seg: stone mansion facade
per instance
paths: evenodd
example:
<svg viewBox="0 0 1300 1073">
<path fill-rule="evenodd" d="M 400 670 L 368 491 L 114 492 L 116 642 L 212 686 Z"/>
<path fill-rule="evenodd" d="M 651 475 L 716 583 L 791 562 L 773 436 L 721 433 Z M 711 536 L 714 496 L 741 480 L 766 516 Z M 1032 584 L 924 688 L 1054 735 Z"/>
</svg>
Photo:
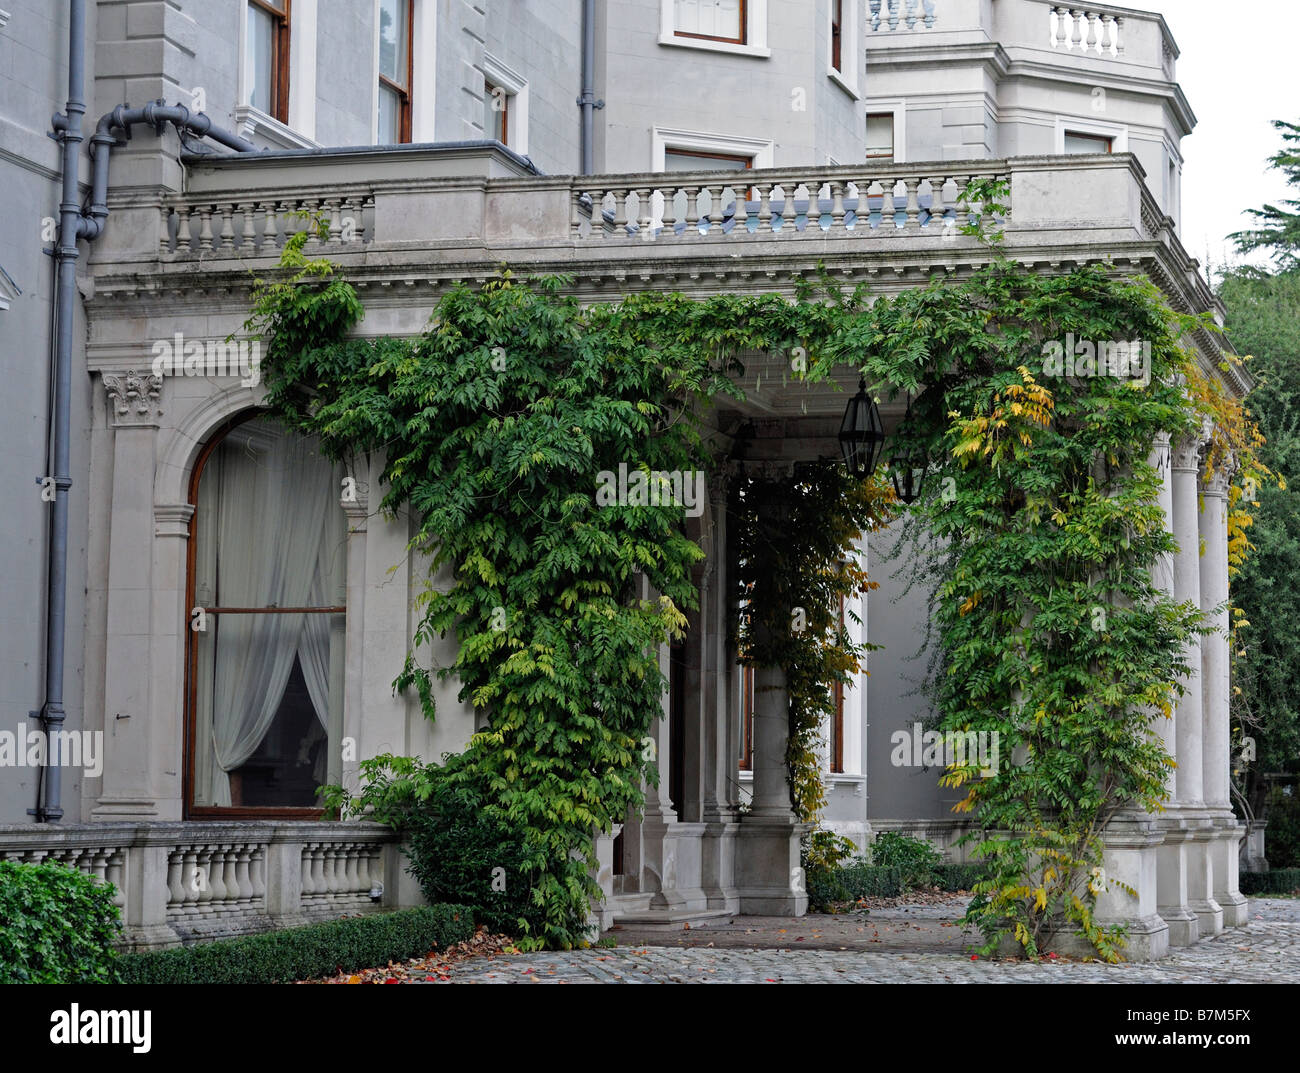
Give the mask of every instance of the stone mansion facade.
<svg viewBox="0 0 1300 1073">
<path fill-rule="evenodd" d="M 406 555 L 411 520 L 379 515 L 378 460 L 337 469 L 257 415 L 262 389 L 242 334 L 251 271 L 268 271 L 305 212 L 324 215 L 330 237 L 308 245 L 340 262 L 366 306 L 362 335 L 418 334 L 443 288 L 498 271 L 573 273 L 575 294 L 593 303 L 640 290 L 790 292 L 817 266 L 890 295 L 944 273 L 958 280 L 987 261 L 987 250 L 953 229 L 969 179 L 1005 179 L 1011 186 L 1007 250 L 1045 274 L 1098 262 L 1150 277 L 1179 311 L 1221 311 L 1179 238 L 1182 143 L 1196 119 L 1176 79 L 1177 43 L 1161 15 L 1111 5 L 1002 0 L 84 0 L 85 133 L 80 196 L 96 205 L 91 156 L 102 143 L 111 162 L 97 235 L 81 243 L 74 289 L 60 293 L 49 253 L 59 244 L 61 149 L 49 121 L 67 105 L 71 0 L 0 1 L 0 156 L 8 210 L 0 218 L 0 330 L 9 378 L 3 400 L 6 573 L 0 611 L 0 730 L 48 726 L 51 497 L 65 496 L 68 527 L 61 728 L 79 735 L 83 756 L 54 780 L 40 763 L 0 765 L 0 858 L 63 860 L 117 883 L 129 944 L 144 948 L 419 900 L 390 833 L 373 825 L 319 820 L 315 786 L 356 780 L 359 760 L 389 751 L 432 759 L 465 746 L 477 717 L 447 686 L 434 724 L 392 686 L 406 654 L 423 570 Z M 737 665 L 726 631 L 727 532 L 720 488 L 691 526 L 709 557 L 686 645 L 661 655 L 673 683 L 660 727 L 661 786 L 615 835 L 600 838 L 602 920 L 682 921 L 734 912 L 803 913 L 807 898 L 789 879 L 799 839 L 784 779 L 784 709 Z M 1153 957 L 1246 920 L 1237 882 L 1239 829 L 1229 803 L 1227 617 L 1200 645 L 1195 677 L 1165 737 L 1179 763 L 1169 811 L 1119 819 L 1108 832 L 1108 868 L 1139 892 L 1105 897 L 1105 917 L 1128 922 L 1135 956 Z M 907 829 L 951 852 L 961 829 L 932 768 L 896 763 L 890 741 L 921 723 L 925 600 L 888 556 L 888 529 L 864 547 L 878 589 L 853 609 L 879 650 L 826 725 L 827 823 L 864 846 L 874 831 Z M 1226 486 L 1201 480 L 1197 441 L 1153 445 L 1167 478 L 1163 505 L 1181 550 L 1165 583 L 1177 596 L 1213 609 L 1227 598 Z M 753 429 L 756 457 L 779 467 L 809 456 L 835 428 L 855 378 L 796 396 L 756 361 L 746 402 L 717 420 Z M 89 137 L 100 115 L 157 100 L 208 116 L 226 143 L 155 115 L 110 122 L 101 144 Z M 71 317 L 72 375 L 60 398 L 51 374 L 58 317 Z M 1221 369 L 1221 343 L 1206 332 L 1187 343 L 1238 396 L 1250 385 Z M 68 472 L 54 473 L 50 445 L 60 405 L 69 414 Z M 903 403 L 881 405 L 887 429 L 902 417 Z"/>
</svg>

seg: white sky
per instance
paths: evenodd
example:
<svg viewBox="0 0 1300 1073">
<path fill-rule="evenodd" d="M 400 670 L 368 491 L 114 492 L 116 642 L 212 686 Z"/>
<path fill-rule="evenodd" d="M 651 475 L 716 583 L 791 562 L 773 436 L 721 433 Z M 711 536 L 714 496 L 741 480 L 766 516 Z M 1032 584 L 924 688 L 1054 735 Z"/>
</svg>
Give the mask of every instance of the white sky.
<svg viewBox="0 0 1300 1073">
<path fill-rule="evenodd" d="M 1189 253 L 1200 260 L 1204 269 L 1240 259 L 1224 236 L 1252 226 L 1252 218 L 1241 214 L 1243 210 L 1300 196 L 1288 188 L 1281 173 L 1268 167 L 1267 159 L 1282 146 L 1280 134 L 1269 123 L 1276 118 L 1300 123 L 1300 3 L 1290 0 L 1140 0 L 1130 6 L 1163 13 L 1181 52 L 1176 75 L 1198 120 L 1194 133 L 1181 142 L 1184 155 L 1182 240 Z M 1268 264 L 1263 255 L 1250 258 L 1255 263 Z"/>
</svg>

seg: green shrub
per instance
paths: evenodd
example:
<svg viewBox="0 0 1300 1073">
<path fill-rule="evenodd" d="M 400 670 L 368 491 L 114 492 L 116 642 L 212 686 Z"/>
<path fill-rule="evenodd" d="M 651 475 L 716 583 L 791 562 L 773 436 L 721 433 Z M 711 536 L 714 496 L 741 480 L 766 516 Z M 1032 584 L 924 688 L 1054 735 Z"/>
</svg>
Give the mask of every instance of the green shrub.
<svg viewBox="0 0 1300 1073">
<path fill-rule="evenodd" d="M 0 861 L 0 983 L 110 983 L 118 981 L 117 955 L 112 946 L 120 927 L 119 910 L 113 903 L 115 888 L 65 865 L 54 863 L 28 864 Z"/>
<path fill-rule="evenodd" d="M 429 953 L 435 947 L 442 949 L 473 936 L 472 914 L 463 906 L 435 905 L 357 917 L 149 953 L 126 955 L 120 959 L 122 982 L 148 984 L 243 984 L 284 983 L 377 967 Z"/>
<path fill-rule="evenodd" d="M 520 936 L 544 933 L 547 907 L 538 894 L 540 873 L 536 848 L 525 844 L 526 830 L 507 821 L 495 800 L 465 768 L 464 754 L 450 757 L 445 765 L 426 764 L 419 759 L 385 754 L 362 762 L 363 792 L 353 797 L 338 787 L 325 787 L 326 806 L 346 817 L 362 816 L 401 831 L 408 869 L 431 904 L 447 903 L 469 907 L 477 922 L 492 931 Z M 571 928 L 580 929 L 583 921 L 569 920 Z"/>
<path fill-rule="evenodd" d="M 945 892 L 970 891 L 978 880 L 983 877 L 983 869 L 977 864 L 952 864 L 944 863 L 935 867 L 936 884 Z"/>
<path fill-rule="evenodd" d="M 1244 873 L 1240 875 L 1240 891 L 1247 895 L 1294 894 L 1300 893 L 1300 868 L 1274 869 L 1264 873 Z"/>
<path fill-rule="evenodd" d="M 1265 842 L 1265 856 L 1272 868 L 1285 869 L 1300 867 L 1300 787 L 1275 787 L 1269 796 Z"/>
<path fill-rule="evenodd" d="M 874 865 L 897 868 L 900 872 L 903 888 L 909 890 L 917 887 L 935 885 L 938 881 L 938 869 L 944 863 L 942 855 L 927 841 L 897 832 L 887 831 L 877 835 L 871 845 L 871 860 Z"/>
<path fill-rule="evenodd" d="M 828 830 L 819 828 L 805 835 L 801 843 L 801 862 L 805 878 L 810 910 L 816 911 L 827 907 L 831 902 L 847 900 L 848 895 L 843 893 L 836 879 L 840 864 L 851 856 L 855 847 L 851 841 Z"/>
<path fill-rule="evenodd" d="M 897 897 L 903 890 L 901 873 L 897 867 L 872 865 L 865 857 L 859 857 L 838 869 L 835 879 L 847 900 L 870 897 Z"/>
</svg>

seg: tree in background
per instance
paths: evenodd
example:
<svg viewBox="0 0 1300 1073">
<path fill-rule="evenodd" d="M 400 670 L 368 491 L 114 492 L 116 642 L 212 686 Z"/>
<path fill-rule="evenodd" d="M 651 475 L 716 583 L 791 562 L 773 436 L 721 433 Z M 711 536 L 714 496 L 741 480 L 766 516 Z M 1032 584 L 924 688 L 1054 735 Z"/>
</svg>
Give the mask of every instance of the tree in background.
<svg viewBox="0 0 1300 1073">
<path fill-rule="evenodd" d="M 1279 485 L 1261 486 L 1250 538 L 1255 549 L 1233 581 L 1233 603 L 1239 614 L 1233 650 L 1234 779 L 1248 820 L 1265 820 L 1272 810 L 1276 821 L 1269 829 L 1268 857 L 1272 866 L 1300 866 L 1300 841 L 1282 834 L 1298 828 L 1275 810 L 1297 811 L 1300 791 L 1276 792 L 1300 775 L 1300 687 L 1294 671 L 1300 663 L 1300 588 L 1295 584 L 1300 561 L 1300 503 L 1286 493 L 1285 478 L 1300 471 L 1300 212 L 1267 205 L 1250 213 L 1263 226 L 1231 235 L 1240 253 L 1267 252 L 1277 269 L 1272 273 L 1246 264 L 1225 270 L 1217 290 L 1227 309 L 1227 329 L 1238 352 L 1254 355 L 1248 370 L 1258 383 L 1247 404 L 1265 439 L 1260 460 L 1284 479 Z M 1290 186 L 1300 194 L 1300 125 L 1275 120 L 1285 145 L 1269 162 L 1286 174 Z M 1300 211 L 1299 197 L 1282 203 Z"/>
</svg>

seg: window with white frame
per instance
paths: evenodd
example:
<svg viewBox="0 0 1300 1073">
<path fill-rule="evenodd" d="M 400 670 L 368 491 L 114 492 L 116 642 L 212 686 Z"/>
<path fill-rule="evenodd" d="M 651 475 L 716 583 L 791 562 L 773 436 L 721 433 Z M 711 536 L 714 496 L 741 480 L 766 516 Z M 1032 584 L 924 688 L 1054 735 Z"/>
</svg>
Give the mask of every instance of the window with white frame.
<svg viewBox="0 0 1300 1073">
<path fill-rule="evenodd" d="M 378 143 L 383 144 L 406 143 L 412 141 L 412 68 L 413 64 L 412 35 L 414 0 L 379 0 L 378 129 Z"/>
<path fill-rule="evenodd" d="M 484 74 L 484 111 L 483 126 L 485 137 L 495 139 L 522 156 L 528 153 L 528 83 L 520 74 L 491 55 L 485 54 L 483 66 Z"/>
<path fill-rule="evenodd" d="M 1055 153 L 1060 154 L 1100 154 L 1128 152 L 1128 127 L 1117 124 L 1100 122 L 1080 117 L 1058 116 L 1056 120 L 1055 139 Z"/>
<path fill-rule="evenodd" d="M 674 0 L 674 32 L 676 36 L 703 38 L 742 44 L 746 43 L 746 31 L 745 16 L 746 0 Z"/>
<path fill-rule="evenodd" d="M 250 105 L 282 123 L 289 123 L 290 29 L 290 0 L 246 0 L 244 104 Z"/>
<path fill-rule="evenodd" d="M 244 0 L 239 26 L 237 92 L 234 114 L 237 131 L 246 139 L 260 138 L 282 148 L 314 147 L 316 95 L 316 29 L 318 0 Z"/>
<path fill-rule="evenodd" d="M 767 0 L 661 0 L 661 21 L 660 44 L 692 47 L 759 56 L 770 56 L 767 46 Z"/>
<path fill-rule="evenodd" d="M 888 162 L 892 162 L 895 157 L 895 113 L 889 112 L 869 112 L 866 117 L 866 159 Z"/>
</svg>

